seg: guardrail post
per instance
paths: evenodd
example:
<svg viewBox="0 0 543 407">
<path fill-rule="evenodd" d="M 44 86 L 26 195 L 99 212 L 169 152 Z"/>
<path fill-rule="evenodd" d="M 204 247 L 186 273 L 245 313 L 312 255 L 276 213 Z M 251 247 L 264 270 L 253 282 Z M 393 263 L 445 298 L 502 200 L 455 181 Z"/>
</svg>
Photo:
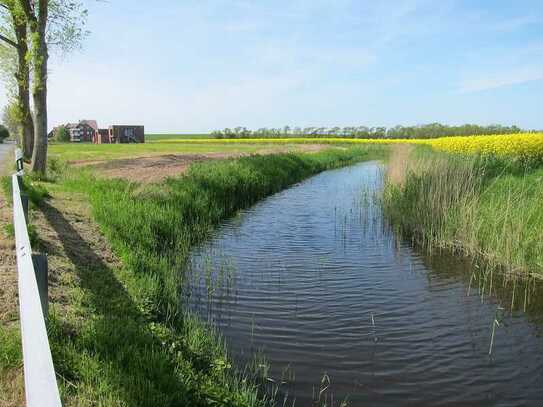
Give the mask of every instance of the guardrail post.
<svg viewBox="0 0 543 407">
<path fill-rule="evenodd" d="M 48 260 L 47 255 L 43 254 L 33 254 L 32 257 L 36 278 L 43 313 L 44 319 L 47 320 L 48 316 Z"/>
</svg>

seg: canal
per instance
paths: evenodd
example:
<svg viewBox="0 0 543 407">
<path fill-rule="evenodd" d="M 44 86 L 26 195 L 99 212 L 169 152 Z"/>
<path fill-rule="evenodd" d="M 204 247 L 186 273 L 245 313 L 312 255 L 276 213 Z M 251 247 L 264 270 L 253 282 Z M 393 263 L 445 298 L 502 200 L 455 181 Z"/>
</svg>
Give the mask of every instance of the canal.
<svg viewBox="0 0 543 407">
<path fill-rule="evenodd" d="M 286 397 L 297 406 L 311 405 L 317 399 L 338 405 L 345 399 L 353 406 L 462 405 L 490 406 L 539 405 L 543 399 L 543 324 L 541 286 L 534 281 L 513 281 L 464 259 L 435 251 L 431 256 L 395 234 L 384 218 L 377 196 L 383 186 L 383 165 L 378 162 L 368 162 L 322 173 L 265 200 L 224 223 L 211 239 L 192 251 L 187 289 L 182 295 L 190 309 L 215 326 L 225 338 L 230 354 L 241 368 L 263 354 L 269 365 L 268 375 L 280 386 L 280 402 Z"/>
</svg>

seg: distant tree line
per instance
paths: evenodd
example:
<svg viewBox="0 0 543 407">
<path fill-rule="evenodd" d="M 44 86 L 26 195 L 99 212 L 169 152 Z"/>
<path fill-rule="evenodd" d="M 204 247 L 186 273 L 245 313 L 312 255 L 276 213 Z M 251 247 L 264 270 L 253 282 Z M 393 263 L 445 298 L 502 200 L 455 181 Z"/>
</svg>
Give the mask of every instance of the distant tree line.
<svg viewBox="0 0 543 407">
<path fill-rule="evenodd" d="M 327 137 L 342 138 L 392 138 L 421 139 L 465 135 L 515 134 L 524 131 L 515 125 L 511 126 L 494 125 L 482 126 L 471 124 L 456 126 L 445 125 L 437 123 L 412 126 L 378 127 L 355 126 L 351 127 L 292 127 L 286 126 L 282 128 L 262 128 L 255 130 L 251 130 L 244 127 L 228 128 L 214 131 L 210 134 L 216 138 L 279 138 L 308 137 L 323 138 Z"/>
</svg>

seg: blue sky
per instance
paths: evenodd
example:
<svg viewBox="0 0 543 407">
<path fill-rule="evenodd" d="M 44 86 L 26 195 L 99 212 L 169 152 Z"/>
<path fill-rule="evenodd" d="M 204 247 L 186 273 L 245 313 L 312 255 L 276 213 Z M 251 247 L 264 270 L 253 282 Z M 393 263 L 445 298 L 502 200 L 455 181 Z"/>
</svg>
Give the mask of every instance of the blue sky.
<svg viewBox="0 0 543 407">
<path fill-rule="evenodd" d="M 63 59 L 51 56 L 50 93 L 50 126 L 83 118 L 95 118 L 104 126 L 111 123 L 143 123 L 147 131 L 166 132 L 197 132 L 226 127 L 330 126 L 415 124 L 437 121 L 453 124 L 469 122 L 515 124 L 528 128 L 543 128 L 543 4 L 541 0 L 493 1 L 419 0 L 362 1 L 334 0 L 271 0 L 157 1 L 111 0 L 107 2 L 88 1 L 90 34 L 82 50 Z"/>
</svg>

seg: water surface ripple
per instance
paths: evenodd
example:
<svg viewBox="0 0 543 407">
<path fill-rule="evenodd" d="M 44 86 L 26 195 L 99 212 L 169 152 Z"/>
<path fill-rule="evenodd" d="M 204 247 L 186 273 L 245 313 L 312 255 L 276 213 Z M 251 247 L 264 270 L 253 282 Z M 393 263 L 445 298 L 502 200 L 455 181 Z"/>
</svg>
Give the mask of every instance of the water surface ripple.
<svg viewBox="0 0 543 407">
<path fill-rule="evenodd" d="M 509 282 L 492 273 L 485 276 L 468 261 L 442 254 L 429 257 L 398 239 L 384 221 L 380 207 L 371 197 L 382 188 L 382 166 L 375 161 L 325 172 L 265 200 L 224 223 L 211 240 L 193 250 L 190 262 L 191 274 L 184 297 L 191 309 L 217 326 L 226 339 L 232 356 L 242 366 L 250 361 L 256 352 L 262 352 L 270 363 L 272 377 L 279 378 L 288 371 L 290 380 L 282 389 L 299 406 L 310 405 L 323 376 L 328 374 L 331 384 L 326 394 L 333 394 L 335 403 L 346 398 L 353 405 L 375 406 L 442 405 L 505 406 L 543 405 L 543 356 L 541 287 L 534 282 Z M 493 324 L 496 317 L 501 324 L 495 328 L 494 343 L 491 356 L 489 350 Z"/>
</svg>

